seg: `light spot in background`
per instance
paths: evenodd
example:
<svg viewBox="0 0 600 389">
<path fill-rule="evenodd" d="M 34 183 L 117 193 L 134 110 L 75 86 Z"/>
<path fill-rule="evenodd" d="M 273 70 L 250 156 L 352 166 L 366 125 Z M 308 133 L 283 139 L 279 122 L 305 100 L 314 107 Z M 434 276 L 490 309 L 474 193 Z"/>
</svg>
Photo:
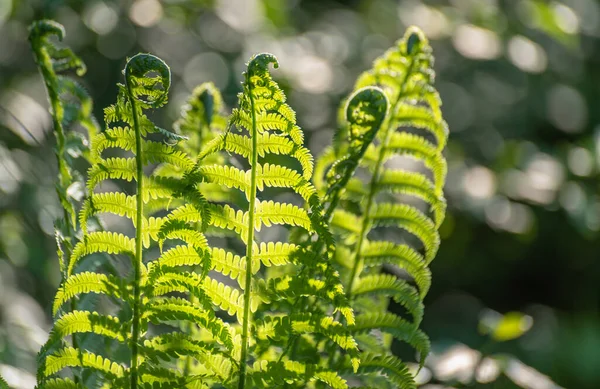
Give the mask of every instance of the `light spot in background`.
<svg viewBox="0 0 600 389">
<path fill-rule="evenodd" d="M 328 96 L 324 94 L 314 94 L 298 91 L 293 91 L 289 97 L 289 104 L 297 111 L 298 123 L 304 130 L 308 131 L 317 129 L 327 124 L 332 114 L 331 103 Z"/>
<path fill-rule="evenodd" d="M 600 125 L 597 125 L 594 130 L 594 135 L 593 135 L 595 147 L 596 163 L 599 169 L 600 167 Z"/>
<path fill-rule="evenodd" d="M 393 44 L 386 36 L 379 34 L 370 34 L 365 36 L 362 42 L 360 49 L 362 53 L 364 67 L 370 68 L 374 60 L 385 52 L 385 50 Z"/>
<path fill-rule="evenodd" d="M 410 372 L 414 377 L 415 383 L 419 386 L 423 385 L 430 381 L 433 376 L 431 370 L 426 367 L 420 368 L 418 364 L 414 363 L 407 363 Z"/>
<path fill-rule="evenodd" d="M 579 21 L 580 28 L 583 33 L 595 36 L 600 36 L 600 6 L 596 0 L 577 0 L 569 4 L 576 14 Z"/>
<path fill-rule="evenodd" d="M 474 121 L 475 117 L 475 111 L 473 107 L 475 103 L 472 98 L 471 94 L 458 84 L 445 82 L 440 82 L 438 85 L 439 92 L 444 102 L 443 108 L 444 116 L 450 126 L 452 132 L 459 132 L 469 128 Z"/>
<path fill-rule="evenodd" d="M 19 188 L 20 182 L 22 179 L 22 174 L 20 169 L 11 156 L 10 150 L 5 149 L 0 143 L 0 191 L 4 192 L 4 194 L 12 194 Z"/>
<path fill-rule="evenodd" d="M 144 27 L 149 27 L 159 22 L 163 14 L 162 6 L 158 0 L 136 0 L 132 5 L 130 9 L 129 16 L 130 20 L 139 26 Z"/>
<path fill-rule="evenodd" d="M 582 176 L 588 176 L 592 173 L 594 165 L 594 161 L 592 156 L 590 152 L 586 149 L 581 147 L 574 147 L 569 150 L 567 157 L 567 163 L 570 169 L 575 175 Z"/>
<path fill-rule="evenodd" d="M 36 383 L 36 379 L 34 375 L 24 370 L 16 368 L 15 367 L 3 364 L 0 364 L 0 374 L 6 381 L 11 388 L 18 389 L 29 389 L 35 387 Z"/>
<path fill-rule="evenodd" d="M 339 67 L 343 62 L 347 60 L 351 50 L 349 42 L 345 36 L 338 30 L 332 27 L 325 31 L 312 31 L 305 34 L 313 43 L 316 54 Z"/>
<path fill-rule="evenodd" d="M 463 187 L 465 192 L 472 197 L 479 199 L 484 199 L 492 197 L 496 190 L 496 179 L 494 173 L 490 170 L 482 166 L 478 166 L 468 170 L 463 177 Z"/>
<path fill-rule="evenodd" d="M 572 9 L 565 5 L 560 3 L 555 2 L 552 7 L 556 22 L 557 26 L 561 29 L 566 33 L 571 34 L 576 34 L 579 30 L 579 19 L 576 13 Z"/>
<path fill-rule="evenodd" d="M 574 133 L 581 132 L 587 124 L 588 116 L 586 101 L 579 91 L 572 87 L 560 84 L 554 86 L 549 92 L 547 96 L 547 115 L 552 124 L 561 130 L 570 133 Z"/>
<path fill-rule="evenodd" d="M 31 352 L 38 352 L 40 348 L 48 339 L 48 332 L 43 328 L 47 326 L 44 312 L 40 305 L 29 295 L 15 291 L 9 296 L 9 300 L 4 302 L 4 315 L 8 318 L 7 323 L 9 328 L 8 335 L 12 340 L 13 344 L 24 350 Z"/>
<path fill-rule="evenodd" d="M 486 221 L 490 226 L 498 228 L 503 228 L 509 221 L 511 215 L 510 202 L 509 200 L 502 196 L 497 196 L 491 201 L 486 205 L 485 210 Z"/>
<path fill-rule="evenodd" d="M 327 92 L 331 87 L 333 79 L 332 69 L 328 62 L 322 58 L 312 55 L 307 55 L 296 59 L 292 70 L 293 73 L 298 86 L 305 91 L 317 94 Z"/>
<path fill-rule="evenodd" d="M 485 358 L 478 367 L 475 378 L 477 382 L 482 383 L 488 383 L 492 382 L 496 380 L 500 374 L 500 368 L 498 362 L 490 358 Z"/>
<path fill-rule="evenodd" d="M 405 4 L 403 1 L 398 7 L 398 16 L 403 23 L 403 24 L 408 26 L 413 25 L 420 27 L 429 39 L 439 39 L 450 34 L 450 25 L 445 15 L 437 9 L 418 3 L 411 3 Z"/>
<path fill-rule="evenodd" d="M 1 2 L 0 3 L 0 26 L 2 26 L 6 20 L 7 20 L 11 13 L 12 5 L 12 1 L 3 1 Z"/>
<path fill-rule="evenodd" d="M 203 40 L 211 47 L 216 50 L 224 52 L 236 52 L 240 50 L 242 45 L 243 36 L 218 17 L 208 14 L 202 14 L 199 18 L 196 24 L 198 30 Z"/>
<path fill-rule="evenodd" d="M 431 367 L 435 377 L 442 381 L 448 381 L 455 380 L 465 383 L 470 381 L 473 375 L 473 371 L 479 360 L 481 355 L 478 351 L 472 349 L 464 345 L 459 344 L 452 347 L 443 353 L 439 353 L 432 352 L 427 359 L 427 365 Z"/>
<path fill-rule="evenodd" d="M 262 25 L 264 25 L 264 18 L 262 6 L 259 0 L 218 0 L 215 11 L 220 18 L 233 28 L 241 32 L 249 32 L 259 30 Z"/>
<path fill-rule="evenodd" d="M 28 141 L 33 137 L 37 142 L 41 142 L 45 136 L 45 132 L 51 127 L 51 120 L 50 116 L 44 107 L 43 107 L 36 101 L 30 97 L 13 90 L 7 90 L 0 98 L 0 106 L 10 113 L 13 119 L 8 122 L 14 122 L 9 128 L 24 140 Z"/>
<path fill-rule="evenodd" d="M 533 325 L 533 318 L 530 316 L 520 312 L 513 311 L 503 314 L 500 313 L 491 309 L 485 308 L 480 314 L 479 329 L 480 333 L 490 336 L 494 341 L 499 342 L 508 341 L 519 338 L 531 329 Z"/>
<path fill-rule="evenodd" d="M 555 158 L 547 154 L 539 153 L 533 157 L 528 166 L 526 171 L 532 187 L 541 190 L 556 190 L 562 183 L 564 176 L 563 167 Z"/>
<path fill-rule="evenodd" d="M 583 209 L 585 205 L 586 199 L 586 195 L 584 191 L 581 186 L 577 183 L 572 181 L 565 184 L 561 189 L 559 196 L 559 201 L 562 207 L 570 213 L 577 213 Z"/>
<path fill-rule="evenodd" d="M 600 230 L 600 201 L 597 197 L 596 200 L 590 208 L 585 215 L 585 221 L 586 225 L 590 230 L 595 231 Z"/>
<path fill-rule="evenodd" d="M 534 369 L 517 360 L 518 359 L 511 358 L 508 363 L 505 369 L 505 374 L 514 382 L 521 387 L 532 389 L 563 389 L 553 382 L 550 378 Z"/>
<path fill-rule="evenodd" d="M 501 45 L 500 40 L 495 32 L 469 24 L 463 24 L 456 29 L 453 36 L 453 45 L 459 53 L 465 57 L 478 60 L 491 60 L 499 57 L 501 53 Z"/>
<path fill-rule="evenodd" d="M 116 27 L 118 20 L 118 14 L 114 8 L 101 1 L 88 4 L 83 11 L 82 17 L 85 25 L 93 31 L 100 35 L 104 35 L 112 31 Z"/>
<path fill-rule="evenodd" d="M 228 85 L 229 79 L 229 68 L 227 63 L 223 57 L 217 53 L 213 52 L 206 52 L 197 55 L 190 60 L 184 68 L 183 77 L 185 83 L 188 89 L 192 90 L 198 85 L 204 82 L 212 81 L 218 89 L 223 89 Z"/>
<path fill-rule="evenodd" d="M 549 204 L 553 202 L 557 191 L 563 182 L 565 174 L 562 164 L 550 155 L 539 152 L 532 157 L 525 170 L 524 174 L 520 176 L 517 182 L 518 194 L 520 198 L 525 199 L 541 204 Z"/>
<path fill-rule="evenodd" d="M 532 73 L 541 73 L 547 68 L 547 58 L 544 50 L 541 46 L 527 38 L 519 35 L 511 38 L 508 44 L 508 52 L 511 62 L 521 70 Z"/>
<path fill-rule="evenodd" d="M 522 234 L 528 232 L 531 228 L 533 224 L 533 214 L 529 207 L 519 203 L 510 202 L 509 200 L 503 197 L 497 197 L 486 205 L 485 210 L 486 220 L 491 227 L 517 234 Z"/>
<path fill-rule="evenodd" d="M 107 58 L 115 60 L 122 60 L 124 56 L 126 56 L 136 43 L 136 32 L 133 26 L 129 22 L 125 22 L 106 35 L 102 35 L 98 37 L 97 46 L 98 51 Z"/>
</svg>

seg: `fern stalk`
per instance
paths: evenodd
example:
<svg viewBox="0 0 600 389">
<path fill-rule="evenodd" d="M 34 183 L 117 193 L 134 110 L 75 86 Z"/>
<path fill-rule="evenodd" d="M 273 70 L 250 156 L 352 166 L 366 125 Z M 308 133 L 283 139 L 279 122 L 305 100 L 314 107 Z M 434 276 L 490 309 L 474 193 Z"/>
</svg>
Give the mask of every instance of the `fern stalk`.
<svg viewBox="0 0 600 389">
<path fill-rule="evenodd" d="M 48 35 L 56 35 L 61 42 L 65 34 L 63 26 L 53 21 L 42 20 L 34 23 L 30 28 L 29 39 L 34 57 L 44 81 L 51 109 L 51 114 L 56 142 L 55 156 L 57 161 L 59 182 L 56 188 L 56 193 L 63 207 L 63 221 L 69 245 L 65 247 L 66 258 L 70 258 L 72 248 L 76 239 L 76 225 L 74 217 L 75 211 L 65 194 L 68 188 L 74 182 L 66 157 L 66 137 L 63 123 L 65 111 L 59 95 L 59 77 L 55 71 L 53 61 L 58 60 L 52 57 L 50 50 L 57 49 L 47 40 Z M 69 60 L 69 67 L 74 68 L 79 76 L 84 75 L 86 68 L 82 61 L 67 48 L 62 55 Z M 71 339 L 72 347 L 78 348 L 78 338 L 74 333 Z M 76 309 L 76 302 L 73 298 L 70 303 L 71 312 Z M 78 374 L 74 374 L 75 383 L 79 382 Z"/>
<path fill-rule="evenodd" d="M 252 265 L 252 258 L 255 228 L 254 227 L 254 220 L 257 185 L 256 184 L 256 169 L 258 162 L 258 155 L 256 115 L 254 107 L 254 100 L 252 92 L 252 84 L 249 79 L 251 75 L 250 66 L 246 75 L 249 88 L 249 95 L 251 104 L 252 120 L 251 138 L 252 142 L 252 151 L 250 164 L 251 168 L 251 175 L 248 217 L 249 215 L 246 254 L 246 268 L 244 298 L 244 305 L 242 329 L 242 346 L 240 358 L 240 364 L 238 389 L 244 389 L 245 385 L 247 365 L 246 367 L 249 342 L 250 306 L 251 295 Z"/>
<path fill-rule="evenodd" d="M 138 347 L 140 320 L 140 290 L 141 268 L 143 257 L 142 249 L 143 217 L 143 161 L 142 138 L 136 104 L 131 85 L 131 78 L 129 77 L 130 67 L 127 65 L 125 73 L 126 87 L 132 110 L 133 124 L 136 142 L 136 172 L 137 176 L 136 209 L 136 233 L 134 265 L 134 280 L 133 288 L 134 294 L 132 326 L 131 355 L 131 363 L 130 367 L 131 371 L 130 380 L 131 389 L 137 388 L 137 381 Z"/>
</svg>

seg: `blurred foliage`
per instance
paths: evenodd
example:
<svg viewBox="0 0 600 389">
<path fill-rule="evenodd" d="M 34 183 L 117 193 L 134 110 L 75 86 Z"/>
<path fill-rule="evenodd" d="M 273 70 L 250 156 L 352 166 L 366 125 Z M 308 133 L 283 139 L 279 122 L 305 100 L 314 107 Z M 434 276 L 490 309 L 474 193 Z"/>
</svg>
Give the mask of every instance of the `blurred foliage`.
<svg viewBox="0 0 600 389">
<path fill-rule="evenodd" d="M 434 283 L 426 304 L 425 328 L 437 350 L 431 361 L 461 343 L 471 350 L 480 349 L 488 340 L 477 332 L 480 315 L 487 307 L 501 312 L 520 311 L 532 318 L 533 327 L 521 337 L 492 345 L 491 353 L 510 353 L 567 388 L 600 388 L 600 316 L 600 291 L 597 280 L 600 276 L 600 111 L 594 108 L 600 96 L 600 4 L 595 0 L 352 0 L 341 2 L 322 0 L 0 0 L 0 372 L 16 387 L 33 387 L 29 372 L 35 371 L 35 354 L 47 333 L 51 298 L 59 281 L 52 222 L 61 211 L 54 190 L 56 170 L 52 149 L 54 143 L 44 90 L 27 43 L 27 26 L 36 18 L 53 18 L 67 27 L 67 43 L 89 65 L 85 83 L 95 101 L 96 117 L 111 101 L 126 56 L 142 51 L 159 55 L 171 65 L 174 76 L 170 107 L 152 119 L 169 128 L 186 96 L 202 81 L 213 81 L 223 92 L 226 105 L 234 104 L 245 59 L 259 51 L 272 51 L 281 61 L 280 79 L 316 156 L 331 140 L 338 102 L 348 93 L 357 74 L 396 40 L 408 25 L 418 24 L 430 38 L 436 58 L 437 80 L 451 134 L 447 153 L 450 170 L 446 190 L 449 206 L 441 250 L 433 265 Z M 512 359 L 505 359 L 508 371 L 527 370 Z M 509 380 L 494 387 L 512 387 Z"/>
</svg>

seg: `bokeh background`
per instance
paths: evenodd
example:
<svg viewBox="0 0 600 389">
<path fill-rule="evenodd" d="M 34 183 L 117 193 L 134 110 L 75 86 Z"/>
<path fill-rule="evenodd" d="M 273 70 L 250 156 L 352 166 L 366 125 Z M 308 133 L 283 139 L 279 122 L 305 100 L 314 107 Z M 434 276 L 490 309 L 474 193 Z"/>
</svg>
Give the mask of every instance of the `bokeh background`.
<svg viewBox="0 0 600 389">
<path fill-rule="evenodd" d="M 102 108 L 113 102 L 126 57 L 141 51 L 157 54 L 171 66 L 174 78 L 169 107 L 153 116 L 168 128 L 178 115 L 180 105 L 196 84 L 212 80 L 222 91 L 230 108 L 234 103 L 245 62 L 253 53 L 267 51 L 276 54 L 282 66 L 273 73 L 285 88 L 312 150 L 317 156 L 332 137 L 338 103 L 351 90 L 355 77 L 413 24 L 421 27 L 431 40 L 436 58 L 437 85 L 451 133 L 447 153 L 449 173 L 446 189 L 449 205 L 440 253 L 432 265 L 434 283 L 426 302 L 425 329 L 432 339 L 434 352 L 422 377 L 431 387 L 530 388 L 600 388 L 600 2 L 593 0 L 357 0 L 351 1 L 297 0 L 0 0 L 0 371 L 15 388 L 33 388 L 36 353 L 44 340 L 50 323 L 50 304 L 59 280 L 52 221 L 61 214 L 53 186 L 56 172 L 51 125 L 45 93 L 27 43 L 27 26 L 38 18 L 53 18 L 67 27 L 66 43 L 87 63 L 88 72 L 83 81 L 95 100 L 95 115 L 101 119 Z M 495 342 L 482 332 L 483 325 L 512 310 L 522 313 L 515 325 L 527 333 L 516 339 Z M 478 382 L 470 379 L 480 351 L 487 355 L 501 355 L 503 374 L 497 374 L 498 365 L 488 365 Z"/>
</svg>

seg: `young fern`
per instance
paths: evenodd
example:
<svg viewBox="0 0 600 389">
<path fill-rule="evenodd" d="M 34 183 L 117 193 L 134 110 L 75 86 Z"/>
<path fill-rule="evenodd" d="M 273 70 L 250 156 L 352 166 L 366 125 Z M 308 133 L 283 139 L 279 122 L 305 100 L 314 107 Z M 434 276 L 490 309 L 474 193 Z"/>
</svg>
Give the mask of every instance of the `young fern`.
<svg viewBox="0 0 600 389">
<path fill-rule="evenodd" d="M 30 40 L 48 88 L 55 128 L 59 166 L 58 195 L 65 210 L 65 224 L 57 234 L 63 280 L 53 303 L 54 326 L 39 356 L 38 389 L 88 388 L 259 388 L 263 387 L 347 389 L 346 378 L 362 388 L 415 388 L 415 384 L 406 364 L 390 353 L 391 338 L 409 343 L 419 354 L 421 366 L 429 350 L 429 340 L 419 328 L 431 277 L 428 267 L 439 246 L 438 231 L 446 210 L 442 191 L 447 167 L 442 152 L 448 134 L 433 81 L 431 49 L 421 31 L 411 28 L 397 46 L 375 61 L 374 68 L 361 76 L 343 109 L 344 120 L 333 146 L 320 158 L 313 178 L 313 157 L 303 145 L 303 136 L 284 94 L 269 73 L 269 64 L 278 65 L 274 55 L 258 54 L 249 61 L 238 103 L 228 121 L 223 117 L 221 96 L 211 83 L 196 87 L 171 133 L 154 125 L 144 112 L 166 105 L 171 73 L 162 59 L 141 53 L 128 60 L 115 104 L 105 109 L 106 129 L 100 133 L 91 115 L 91 101 L 81 86 L 55 73 L 83 65 L 68 49 L 57 49 L 47 38 L 53 34 L 63 37 L 60 25 L 40 21 L 32 27 Z M 70 167 L 74 146 L 91 164 L 80 202 L 70 196 L 79 178 Z M 92 222 L 109 213 L 127 223 L 130 233 L 103 230 Z M 68 130 L 77 122 L 88 131 L 92 146 L 87 146 Z M 112 259 L 113 267 L 89 267 L 99 255 Z M 407 311 L 399 316 L 386 310 L 391 299 Z M 100 296 L 94 307 L 79 302 L 83 296 Z M 421 164 L 418 169 L 406 167 L 401 157 L 409 157 Z M 399 267 L 411 280 L 382 272 Z M 237 319 L 237 325 L 224 322 L 226 316 Z"/>
<path fill-rule="evenodd" d="M 32 23 L 29 32 L 29 40 L 38 66 L 44 81 L 49 99 L 55 137 L 57 142 L 55 150 L 58 166 L 58 181 L 56 185 L 56 191 L 64 212 L 62 220 L 57 221 L 56 234 L 62 276 L 67 268 L 63 258 L 68 257 L 72 248 L 78 241 L 77 213 L 82 201 L 86 195 L 84 178 L 73 167 L 76 158 L 80 157 L 89 158 L 89 141 L 99 130 L 98 125 L 92 114 L 92 102 L 87 92 L 76 80 L 60 74 L 74 70 L 81 77 L 86 71 L 85 65 L 69 48 L 56 46 L 50 38 L 55 37 L 62 41 L 65 34 L 63 26 L 53 21 L 43 20 Z M 76 126 L 80 126 L 87 131 L 85 135 L 75 131 Z"/>
<path fill-rule="evenodd" d="M 291 314 L 276 309 L 290 299 L 302 296 L 316 296 L 331 302 L 352 321 L 352 313 L 334 273 L 319 279 L 299 277 L 260 278 L 261 267 L 292 266 L 301 267 L 308 254 L 298 245 L 281 242 L 259 242 L 258 235 L 264 227 L 276 225 L 302 228 L 310 234 L 317 234 L 321 238 L 330 236 L 322 215 L 322 207 L 315 189 L 310 183 L 313 169 L 312 157 L 303 144 L 303 134 L 295 121 L 295 113 L 285 102 L 285 96 L 268 72 L 268 64 L 277 65 L 275 57 L 269 54 L 261 54 L 252 58 L 244 75 L 243 92 L 239 94 L 239 107 L 232 111 L 229 127 L 236 127 L 247 134 L 238 134 L 228 131 L 214 139 L 198 157 L 197 168 L 197 179 L 202 182 L 216 183 L 242 192 L 246 197 L 238 210 L 228 204 L 210 204 L 211 227 L 235 232 L 245 249 L 245 255 L 239 256 L 219 248 L 213 248 L 213 262 L 220 264 L 214 269 L 238 282 L 239 289 L 212 279 L 212 290 L 205 290 L 219 308 L 236 316 L 241 328 L 235 342 L 239 366 L 236 377 L 226 384 L 239 388 L 258 387 L 314 381 L 324 382 L 336 388 L 347 388 L 344 380 L 335 373 L 316 364 L 290 360 L 281 349 L 291 337 L 318 334 L 331 340 L 352 355 L 356 355 L 356 343 L 346 333 L 342 324 L 323 314 L 299 313 Z M 224 151 L 241 156 L 248 169 L 204 163 L 213 153 Z M 291 190 L 308 208 L 302 208 L 294 204 L 261 199 L 278 188 Z M 274 155 L 288 158 L 288 163 L 299 170 L 279 164 L 265 163 L 263 159 Z M 313 261 L 318 264 L 323 258 L 317 258 Z"/>
<path fill-rule="evenodd" d="M 66 388 L 85 387 L 103 384 L 104 388 L 143 388 L 202 387 L 202 377 L 185 375 L 170 361 L 180 355 L 204 358 L 213 353 L 229 353 L 233 346 L 227 325 L 215 316 L 209 301 L 201 289 L 203 278 L 211 263 L 205 238 L 180 215 L 191 209 L 205 216 L 202 200 L 195 187 L 183 178 L 163 176 L 146 176 L 144 170 L 155 164 L 171 164 L 186 172 L 194 167 L 194 162 L 173 145 L 146 139 L 147 134 L 156 133 L 164 136 L 166 131 L 155 127 L 143 113 L 143 109 L 158 108 L 165 104 L 170 83 L 170 71 L 166 64 L 156 57 L 146 54 L 139 54 L 129 60 L 125 69 L 125 85 L 120 85 L 116 104 L 107 108 L 105 118 L 108 128 L 92 139 L 90 158 L 93 163 L 88 173 L 87 187 L 91 193 L 78 216 L 85 236 L 73 249 L 66 271 L 66 280 L 57 293 L 54 304 L 55 313 L 65 303 L 80 295 L 94 293 L 108 298 L 116 308 L 106 314 L 83 310 L 76 310 L 62 315 L 56 319 L 47 344 L 42 349 L 38 374 L 38 388 Z M 128 277 L 79 270 L 82 263 L 97 253 L 106 253 L 129 259 L 133 274 Z M 88 219 L 107 212 L 128 219 L 135 229 L 135 239 L 121 233 L 106 231 L 90 232 L 87 228 Z M 222 346 L 206 345 L 191 338 L 181 331 L 157 332 L 148 324 L 178 326 L 178 321 L 187 321 L 207 329 Z M 107 346 L 90 350 L 79 347 L 69 347 L 62 344 L 65 337 L 82 333 L 92 333 L 105 339 Z M 121 192 L 101 192 L 101 184 L 109 180 L 124 183 L 135 181 L 135 197 Z M 56 375 L 68 367 L 80 369 L 87 378 L 85 383 L 78 383 Z M 155 217 L 151 215 L 165 199 L 176 204 L 185 198 L 186 204 L 171 211 L 161 210 L 166 216 Z M 104 157 L 108 149 L 118 149 L 134 157 Z M 160 247 L 159 257 L 151 261 L 152 241 Z M 185 271 L 191 266 L 200 266 L 201 272 Z M 170 140 L 178 138 L 174 134 L 165 136 Z M 163 251 L 166 244 L 173 247 Z M 124 348 L 130 353 L 118 352 Z"/>
<path fill-rule="evenodd" d="M 81 77 L 86 71 L 85 65 L 68 47 L 59 47 L 52 42 L 52 37 L 62 40 L 65 34 L 63 26 L 53 21 L 43 20 L 32 23 L 29 32 L 29 40 L 38 66 L 46 87 L 53 124 L 53 130 L 57 143 L 55 149 L 58 166 L 58 180 L 56 187 L 58 198 L 63 208 L 63 218 L 55 222 L 55 233 L 61 276 L 61 286 L 66 281 L 68 263 L 64 260 L 71 257 L 73 247 L 78 244 L 82 230 L 77 221 L 77 212 L 87 196 L 84 179 L 74 167 L 77 158 L 89 159 L 89 140 L 99 132 L 98 124 L 92 114 L 92 101 L 86 90 L 74 79 L 61 74 L 73 70 Z M 71 338 L 71 345 L 77 349 L 79 341 L 86 341 L 74 335 Z M 72 299 L 70 305 L 70 311 L 76 310 L 76 301 Z M 85 130 L 86 134 L 75 131 L 78 126 Z M 79 376 L 75 376 L 75 381 L 79 380 Z"/>
<path fill-rule="evenodd" d="M 439 96 L 433 86 L 433 77 L 431 48 L 423 34 L 417 28 L 410 28 L 397 45 L 375 61 L 373 69 L 363 74 L 357 82 L 356 88 L 374 85 L 382 88 L 391 104 L 390 111 L 373 143 L 369 144 L 362 157 L 353 154 L 352 142 L 354 129 L 349 116 L 350 125 L 343 129 L 349 138 L 345 143 L 342 138 L 337 148 L 329 148 L 316 166 L 317 187 L 332 189 L 339 186 L 345 186 L 340 208 L 334 211 L 332 227 L 346 244 L 337 248 L 336 258 L 341 267 L 348 297 L 353 301 L 353 307 L 358 315 L 350 331 L 356 337 L 363 352 L 358 373 L 364 384 L 379 387 L 414 388 L 415 384 L 405 364 L 390 353 L 388 341 L 373 339 L 371 331 L 378 330 L 410 345 L 419 352 L 421 366 L 429 350 L 429 340 L 419 327 L 423 314 L 423 299 L 429 288 L 432 277 L 427 266 L 434 257 L 439 246 L 438 229 L 444 218 L 445 202 L 442 191 L 446 172 L 446 164 L 442 154 L 447 138 L 447 127 L 441 116 Z M 360 157 L 358 163 L 367 179 L 354 178 L 347 180 L 337 172 L 342 164 Z M 406 281 L 381 271 L 383 266 L 399 267 L 416 283 L 417 289 Z M 387 311 L 389 297 L 403 306 L 410 320 Z M 423 164 L 422 171 L 407 169 L 397 157 L 409 157 Z M 406 232 L 400 234 L 389 227 L 394 227 Z"/>
</svg>

